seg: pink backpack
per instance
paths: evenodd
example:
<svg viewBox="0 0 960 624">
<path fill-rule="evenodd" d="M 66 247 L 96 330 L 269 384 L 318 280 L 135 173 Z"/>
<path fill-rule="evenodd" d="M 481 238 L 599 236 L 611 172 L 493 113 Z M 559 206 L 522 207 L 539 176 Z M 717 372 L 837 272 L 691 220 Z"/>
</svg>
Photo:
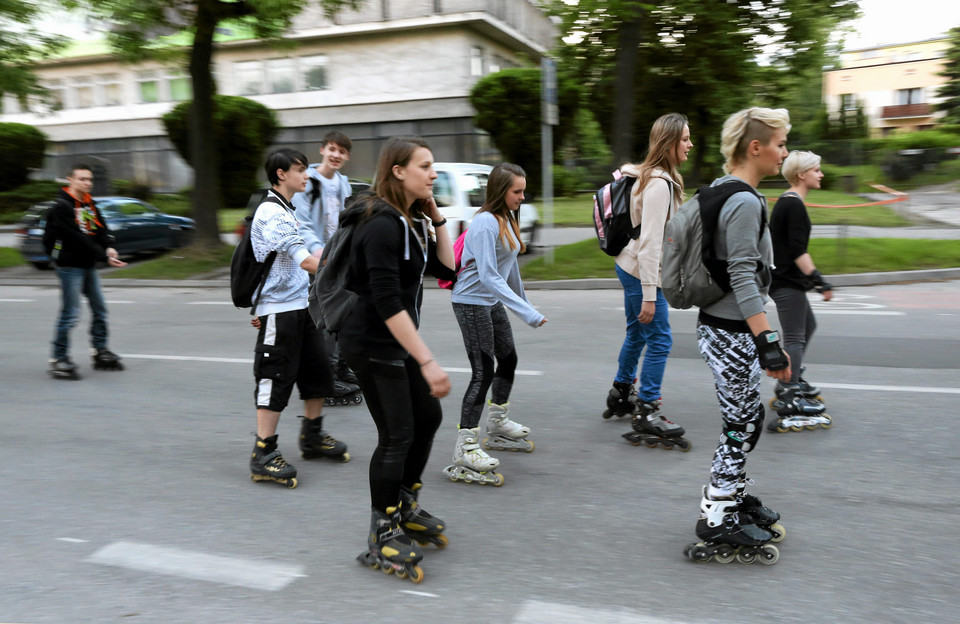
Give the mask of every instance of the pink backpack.
<svg viewBox="0 0 960 624">
<path fill-rule="evenodd" d="M 456 240 L 453 245 L 454 258 L 455 262 L 455 270 L 458 275 L 462 269 L 461 263 L 466 233 L 465 229 Z M 456 281 L 437 279 L 438 286 L 445 289 L 452 290 Z"/>
</svg>

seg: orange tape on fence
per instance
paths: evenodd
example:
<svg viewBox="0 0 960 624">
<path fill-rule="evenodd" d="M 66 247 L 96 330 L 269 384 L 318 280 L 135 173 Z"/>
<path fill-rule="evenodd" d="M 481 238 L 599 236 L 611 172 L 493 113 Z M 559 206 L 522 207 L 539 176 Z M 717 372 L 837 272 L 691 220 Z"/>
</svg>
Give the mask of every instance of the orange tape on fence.
<svg viewBox="0 0 960 624">
<path fill-rule="evenodd" d="M 810 203 L 806 203 L 807 207 L 830 208 L 849 208 L 887 205 L 903 201 L 909 199 L 909 195 L 905 193 L 892 189 L 883 185 L 876 184 L 871 186 L 882 192 L 896 196 L 894 198 L 874 202 L 846 205 L 829 205 Z M 768 201 L 775 201 L 775 198 L 767 197 Z"/>
</svg>

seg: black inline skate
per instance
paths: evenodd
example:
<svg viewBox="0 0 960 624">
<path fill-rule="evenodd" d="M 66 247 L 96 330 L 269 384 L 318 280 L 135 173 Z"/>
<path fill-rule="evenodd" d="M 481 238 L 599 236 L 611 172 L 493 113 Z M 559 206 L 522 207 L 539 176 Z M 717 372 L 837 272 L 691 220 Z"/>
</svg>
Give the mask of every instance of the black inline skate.
<svg viewBox="0 0 960 624">
<path fill-rule="evenodd" d="M 299 447 L 301 451 L 301 457 L 306 460 L 317 458 L 327 458 L 336 460 L 347 463 L 350 459 L 346 444 L 337 440 L 322 430 L 323 416 L 312 420 L 299 416 L 302 420 L 299 438 Z"/>
<path fill-rule="evenodd" d="M 341 406 L 347 406 L 353 404 L 357 405 L 362 403 L 363 397 L 360 386 L 336 379 L 333 381 L 334 395 L 330 397 L 325 398 L 324 405 L 328 407 Z"/>
<path fill-rule="evenodd" d="M 832 425 L 832 417 L 825 413 L 826 407 L 822 402 L 804 395 L 801 390 L 799 383 L 778 384 L 776 390 L 778 397 L 778 403 L 777 416 L 768 423 L 767 430 L 782 433 L 791 431 L 798 432 L 805 429 L 812 430 L 819 428 L 829 429 Z"/>
<path fill-rule="evenodd" d="M 769 542 L 774 538 L 771 532 L 760 527 L 743 512 L 740 501 L 734 498 L 712 499 L 707 496 L 707 487 L 704 486 L 701 504 L 701 514 L 696 526 L 696 534 L 703 541 L 689 544 L 684 548 L 684 555 L 695 562 L 708 562 L 712 560 L 725 564 L 736 559 L 739 563 L 750 564 L 756 561 L 769 565 L 776 563 L 779 558 L 779 550 Z"/>
<path fill-rule="evenodd" d="M 273 481 L 292 489 L 296 487 L 298 482 L 296 478 L 297 474 L 296 469 L 285 461 L 277 447 L 278 434 L 264 439 L 257 437 L 250 461 L 251 479 L 255 481 Z"/>
<path fill-rule="evenodd" d="M 119 356 L 106 348 L 92 348 L 91 353 L 93 364 L 93 368 L 96 370 L 122 371 L 124 367 Z"/>
<path fill-rule="evenodd" d="M 736 487 L 736 498 L 739 502 L 741 514 L 745 515 L 757 526 L 770 532 L 774 536 L 769 540 L 774 543 L 782 542 L 787 534 L 783 525 L 779 523 L 780 517 L 779 513 L 763 505 L 759 498 L 744 491 L 748 484 L 752 485 L 753 481 L 743 475 Z"/>
<path fill-rule="evenodd" d="M 358 379 L 352 369 L 342 360 L 333 363 L 333 368 L 335 372 L 335 377 L 340 381 L 352 385 L 359 385 Z"/>
<path fill-rule="evenodd" d="M 445 526 L 444 522 L 423 509 L 418 502 L 419 491 L 422 487 L 422 483 L 416 483 L 410 488 L 401 485 L 400 496 L 401 503 L 400 508 L 401 526 L 407 535 L 422 545 L 433 543 L 440 549 L 446 548 L 450 540 L 443 533 Z"/>
<path fill-rule="evenodd" d="M 795 393 L 800 396 L 820 403 L 824 403 L 820 388 L 812 385 L 802 377 L 807 367 L 801 367 L 801 372 L 795 385 L 794 384 Z M 782 395 L 786 392 L 788 384 L 778 381 L 775 386 L 775 396 L 769 403 L 770 407 L 775 411 L 779 409 L 783 404 Z"/>
<path fill-rule="evenodd" d="M 632 383 L 619 382 L 614 381 L 607 398 L 607 409 L 603 410 L 602 417 L 605 419 L 609 419 L 614 416 L 621 417 L 635 414 L 638 400 L 636 389 Z"/>
<path fill-rule="evenodd" d="M 77 367 L 68 356 L 59 358 L 51 358 L 49 361 L 49 372 L 52 377 L 56 379 L 60 379 L 79 380 L 80 376 L 77 371 Z"/>
<path fill-rule="evenodd" d="M 659 412 L 659 403 L 649 403 L 640 399 L 636 407 L 637 413 L 632 419 L 631 424 L 634 430 L 622 435 L 631 444 L 635 446 L 645 445 L 649 448 L 655 448 L 660 444 L 666 451 L 676 448 L 687 453 L 692 447 L 690 441 L 683 437 L 685 429 L 662 416 Z"/>
<path fill-rule="evenodd" d="M 368 536 L 368 549 L 358 555 L 357 560 L 372 569 L 379 569 L 386 574 L 396 573 L 397 578 L 408 578 L 416 584 L 421 583 L 424 577 L 423 569 L 417 564 L 423 557 L 421 548 L 406 535 L 400 525 L 400 513 L 397 507 L 388 507 L 385 513 L 373 508 L 370 529 Z"/>
</svg>

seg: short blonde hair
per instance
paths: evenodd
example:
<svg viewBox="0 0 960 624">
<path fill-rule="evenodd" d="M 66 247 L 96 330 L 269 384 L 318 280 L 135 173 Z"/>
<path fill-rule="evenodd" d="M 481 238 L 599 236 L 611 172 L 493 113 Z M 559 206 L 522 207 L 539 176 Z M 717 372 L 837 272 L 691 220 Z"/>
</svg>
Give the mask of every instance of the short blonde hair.
<svg viewBox="0 0 960 624">
<path fill-rule="evenodd" d="M 724 171 L 728 173 L 745 159 L 747 147 L 753 140 L 757 140 L 766 145 L 770 140 L 775 130 L 783 130 L 788 133 L 791 127 L 788 109 L 774 109 L 758 107 L 752 107 L 733 114 L 724 122 L 722 130 L 720 151 L 726 160 L 723 167 Z"/>
<path fill-rule="evenodd" d="M 783 176 L 792 186 L 798 183 L 800 175 L 816 167 L 820 166 L 821 160 L 820 156 L 812 152 L 795 150 L 790 153 L 784 161 L 781 170 Z"/>
</svg>

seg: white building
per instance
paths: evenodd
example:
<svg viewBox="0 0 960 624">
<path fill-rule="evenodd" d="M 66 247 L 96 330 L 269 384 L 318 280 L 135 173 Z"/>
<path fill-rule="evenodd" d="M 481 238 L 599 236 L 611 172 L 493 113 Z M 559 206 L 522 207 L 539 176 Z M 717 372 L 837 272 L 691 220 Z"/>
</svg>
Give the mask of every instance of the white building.
<svg viewBox="0 0 960 624">
<path fill-rule="evenodd" d="M 322 136 L 332 128 L 348 133 L 355 145 L 346 172 L 353 177 L 370 177 L 382 141 L 397 134 L 420 134 L 431 144 L 437 160 L 486 162 L 498 156 L 485 135 L 473 126 L 468 94 L 479 77 L 506 67 L 534 64 L 556 43 L 556 27 L 530 0 L 367 0 L 359 11 L 346 11 L 330 22 L 314 1 L 308 3 L 285 38 L 296 44 L 282 49 L 226 31 L 220 36 L 212 67 L 220 93 L 248 97 L 275 110 L 282 128 L 275 144 L 298 148 L 314 159 Z M 190 78 L 184 71 L 154 62 L 137 65 L 120 64 L 102 41 L 77 42 L 65 55 L 38 66 L 37 74 L 59 102 L 52 111 L 37 103 L 24 112 L 13 98 L 5 98 L 0 121 L 32 124 L 47 134 L 51 142 L 44 174 L 55 177 L 79 155 L 101 156 L 111 161 L 110 177 L 151 183 L 156 190 L 174 191 L 192 184 L 192 172 L 173 150 L 159 118 L 179 102 L 191 98 Z"/>
</svg>

